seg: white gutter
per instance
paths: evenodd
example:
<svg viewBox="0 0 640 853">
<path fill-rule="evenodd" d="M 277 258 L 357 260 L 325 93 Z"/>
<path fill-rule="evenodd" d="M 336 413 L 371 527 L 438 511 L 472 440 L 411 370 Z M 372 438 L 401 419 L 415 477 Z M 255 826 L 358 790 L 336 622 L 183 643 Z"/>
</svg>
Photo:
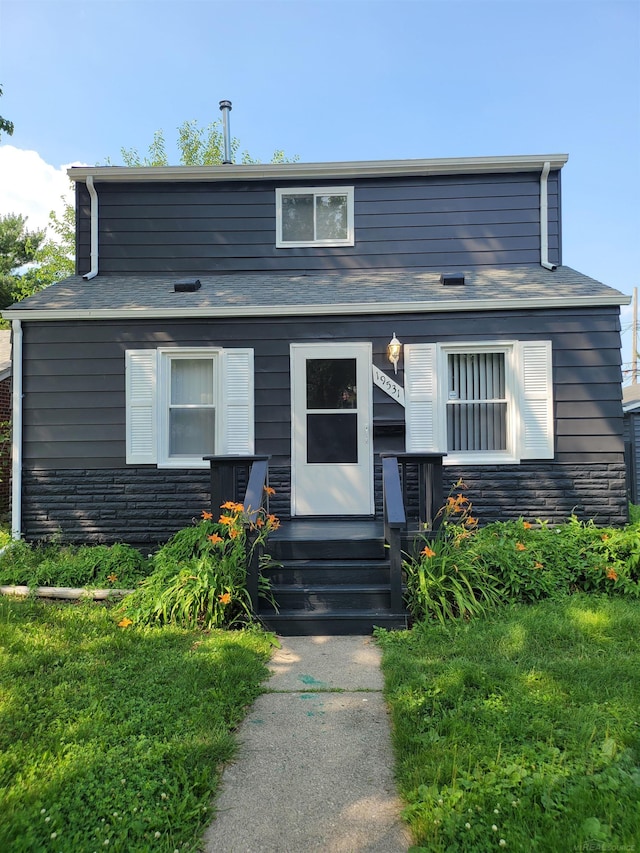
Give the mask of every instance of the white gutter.
<svg viewBox="0 0 640 853">
<path fill-rule="evenodd" d="M 364 177 L 378 177 L 469 174 L 482 173 L 539 172 L 547 161 L 553 169 L 561 169 L 568 160 L 568 154 L 549 154 L 545 155 L 528 155 L 364 161 L 353 161 L 310 163 L 266 164 L 233 164 L 210 166 L 93 167 L 87 166 L 69 168 L 67 174 L 72 181 L 85 182 L 90 176 L 102 182 L 168 181 L 177 182 L 200 181 L 228 181 L 238 178 L 246 181 L 270 179 L 287 180 L 334 180 Z"/>
<path fill-rule="evenodd" d="M 548 176 L 551 166 L 550 161 L 545 161 L 540 177 L 540 224 L 541 254 L 540 265 L 546 269 L 553 271 L 557 269 L 557 265 L 550 263 L 548 256 L 548 193 L 547 182 Z"/>
<path fill-rule="evenodd" d="M 3 310 L 2 315 L 9 319 L 17 318 L 41 321 L 74 320 L 128 320 L 171 319 L 215 319 L 231 317 L 268 317 L 330 315 L 371 315 L 399 313 L 469 312 L 473 311 L 597 307 L 613 307 L 630 304 L 631 297 L 621 293 L 616 294 L 567 297 L 490 297 L 479 299 L 405 302 L 350 303 L 288 304 L 281 305 L 205 306 L 186 308 L 157 308 L 153 307 L 101 309 L 59 309 Z"/>
<path fill-rule="evenodd" d="M 12 406 L 12 519 L 11 523 L 13 539 L 20 539 L 22 534 L 21 527 L 22 470 L 22 390 L 23 386 L 22 355 L 22 328 L 20 319 L 13 319 L 12 324 L 13 397 Z"/>
<path fill-rule="evenodd" d="M 86 184 L 91 200 L 91 210 L 90 241 L 91 267 L 90 271 L 82 276 L 86 281 L 92 279 L 98 275 L 98 199 L 92 176 L 88 175 L 86 179 Z"/>
</svg>

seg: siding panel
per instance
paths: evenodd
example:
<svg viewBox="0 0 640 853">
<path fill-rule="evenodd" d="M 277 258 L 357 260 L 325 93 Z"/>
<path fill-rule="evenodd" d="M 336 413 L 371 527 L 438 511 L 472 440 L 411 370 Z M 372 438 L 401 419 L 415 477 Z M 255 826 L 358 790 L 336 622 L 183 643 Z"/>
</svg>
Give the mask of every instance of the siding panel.
<svg viewBox="0 0 640 853">
<path fill-rule="evenodd" d="M 530 263 L 539 261 L 539 176 L 535 173 L 518 173 L 502 175 L 446 176 L 416 178 L 360 179 L 353 181 L 356 245 L 348 249 L 315 248 L 275 250 L 275 190 L 277 186 L 300 186 L 300 182 L 252 182 L 233 184 L 97 184 L 100 209 L 100 251 L 102 271 L 126 273 L 236 271 L 429 267 Z M 89 200 L 85 185 L 77 185 L 78 232 L 78 269 L 84 273 L 89 267 Z M 559 262 L 559 176 L 554 171 L 549 178 L 549 240 L 551 261 Z M 336 184 L 319 180 L 318 186 Z"/>
</svg>

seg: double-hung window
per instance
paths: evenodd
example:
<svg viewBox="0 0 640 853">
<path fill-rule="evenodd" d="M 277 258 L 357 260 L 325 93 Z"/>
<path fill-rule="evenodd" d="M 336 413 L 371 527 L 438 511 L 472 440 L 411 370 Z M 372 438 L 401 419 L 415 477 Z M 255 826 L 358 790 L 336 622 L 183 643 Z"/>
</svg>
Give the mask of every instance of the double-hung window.
<svg viewBox="0 0 640 853">
<path fill-rule="evenodd" d="M 324 246 L 354 246 L 354 187 L 326 187 L 320 188 L 298 187 L 287 189 L 276 189 L 276 248 Z"/>
<path fill-rule="evenodd" d="M 497 461 L 506 454 L 513 455 L 513 413 L 511 389 L 512 379 L 512 348 L 496 350 L 492 348 L 468 351 L 444 349 L 442 371 L 447 376 L 445 411 L 447 453 L 480 454 L 485 462 L 489 455 L 495 456 Z"/>
<path fill-rule="evenodd" d="M 196 355 L 178 353 L 166 353 L 161 362 L 162 374 L 161 400 L 163 396 L 160 445 L 162 461 L 168 464 L 183 462 L 195 456 L 213 455 L 216 451 L 216 414 L 218 391 L 219 358 L 217 354 L 206 354 Z"/>
<path fill-rule="evenodd" d="M 125 357 L 126 375 L 126 460 L 128 464 L 156 464 L 160 467 L 190 468 L 208 466 L 202 457 L 210 455 L 252 454 L 254 440 L 253 349 L 194 348 L 175 348 L 128 350 Z"/>
<path fill-rule="evenodd" d="M 518 463 L 521 459 L 554 458 L 551 346 L 550 341 L 498 342 L 446 344 L 409 344 L 405 346 L 405 377 L 407 450 L 411 452 L 446 452 L 445 464 L 487 464 Z"/>
</svg>

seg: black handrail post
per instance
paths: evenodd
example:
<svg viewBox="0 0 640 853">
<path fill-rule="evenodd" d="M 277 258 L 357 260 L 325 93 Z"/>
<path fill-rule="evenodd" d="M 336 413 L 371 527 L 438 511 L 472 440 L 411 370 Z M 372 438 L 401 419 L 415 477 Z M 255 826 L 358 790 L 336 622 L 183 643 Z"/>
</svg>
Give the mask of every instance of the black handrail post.
<svg viewBox="0 0 640 853">
<path fill-rule="evenodd" d="M 246 535 L 246 539 L 248 551 L 247 558 L 247 590 L 249 597 L 252 614 L 257 615 L 258 611 L 260 560 L 262 549 L 257 544 L 258 533 L 256 529 L 248 527 Z"/>
<path fill-rule="evenodd" d="M 430 492 L 431 508 L 430 513 L 432 531 L 436 531 L 442 522 L 442 513 L 439 513 L 444 501 L 443 492 L 442 463 L 442 456 L 431 461 L 430 470 L 430 476 L 431 480 L 429 494 Z"/>
<path fill-rule="evenodd" d="M 261 549 L 256 542 L 260 534 L 255 526 L 255 521 L 266 497 L 265 487 L 268 481 L 268 464 L 269 456 L 214 456 L 202 457 L 210 463 L 211 477 L 211 507 L 215 520 L 221 507 L 226 501 L 242 502 L 246 518 L 245 527 L 247 549 L 246 554 L 246 580 L 251 609 L 254 614 L 258 613 L 259 582 Z M 244 471 L 246 483 L 245 493 L 241 501 L 239 491 L 239 471 Z"/>
<path fill-rule="evenodd" d="M 401 613 L 403 609 L 402 570 L 401 531 L 397 526 L 390 529 L 389 543 L 390 551 L 390 602 L 392 613 Z"/>
<path fill-rule="evenodd" d="M 382 455 L 384 523 L 385 539 L 389 545 L 390 555 L 390 603 L 392 612 L 401 613 L 403 609 L 401 532 L 406 526 L 406 519 L 403 496 L 403 489 L 401 484 L 397 457 L 393 455 Z"/>
</svg>

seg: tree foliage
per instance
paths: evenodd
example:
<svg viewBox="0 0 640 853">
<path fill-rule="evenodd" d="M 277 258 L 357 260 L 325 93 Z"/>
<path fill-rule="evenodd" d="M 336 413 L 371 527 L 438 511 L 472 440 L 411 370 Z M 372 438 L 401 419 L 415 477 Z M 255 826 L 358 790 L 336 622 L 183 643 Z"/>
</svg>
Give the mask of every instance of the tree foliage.
<svg viewBox="0 0 640 853">
<path fill-rule="evenodd" d="M 224 136 L 221 121 L 215 121 L 202 128 L 196 120 L 189 120 L 182 123 L 177 129 L 178 134 L 177 143 L 180 154 L 180 165 L 189 166 L 221 165 L 224 159 Z M 136 148 L 121 148 L 121 154 L 125 166 L 170 166 L 163 129 L 157 130 L 149 147 L 147 155 L 142 158 Z M 281 150 L 276 150 L 271 159 L 271 163 L 280 163 L 295 162 L 299 159 L 297 155 L 291 159 Z M 243 151 L 240 158 L 242 164 L 256 164 L 261 161 L 252 157 L 247 151 Z M 235 160 L 241 147 L 237 138 L 231 138 L 231 159 Z"/>
<path fill-rule="evenodd" d="M 15 291 L 21 278 L 20 268 L 35 261 L 39 249 L 44 241 L 45 235 L 45 230 L 31 231 L 27 229 L 27 218 L 21 215 L 12 213 L 5 215 L 0 215 L 0 307 L 5 307 L 15 301 Z"/>
<path fill-rule="evenodd" d="M 9 136 L 13 135 L 14 129 L 14 123 L 0 116 L 0 139 L 1 137 L 1 132 L 5 132 Z M 3 92 L 2 86 L 0 84 L 0 96 L 2 96 Z"/>
<path fill-rule="evenodd" d="M 75 212 L 72 206 L 66 202 L 63 214 L 59 218 L 54 211 L 49 214 L 50 226 L 55 234 L 56 238 L 46 238 L 46 229 L 31 231 L 27 228 L 27 218 L 16 214 L 0 215 L 0 308 L 4 308 L 11 304 L 24 298 L 73 273 L 74 269 L 73 250 L 74 244 Z"/>
</svg>

